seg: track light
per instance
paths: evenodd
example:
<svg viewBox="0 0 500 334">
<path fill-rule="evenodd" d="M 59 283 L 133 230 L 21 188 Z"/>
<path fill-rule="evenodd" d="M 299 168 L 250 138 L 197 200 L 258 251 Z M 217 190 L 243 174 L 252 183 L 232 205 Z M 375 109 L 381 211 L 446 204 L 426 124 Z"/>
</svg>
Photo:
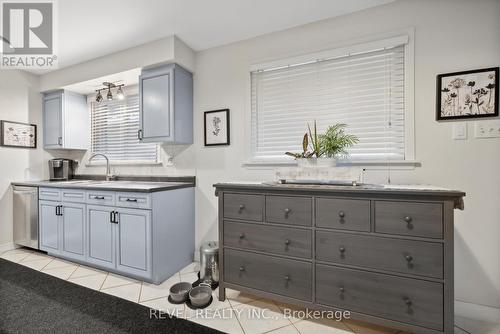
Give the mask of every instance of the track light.
<svg viewBox="0 0 500 334">
<path fill-rule="evenodd" d="M 109 101 L 113 100 L 113 95 L 112 95 L 110 87 L 108 86 L 107 100 Z"/>
<path fill-rule="evenodd" d="M 126 97 L 125 96 L 122 89 L 123 84 L 121 85 L 120 86 L 119 84 L 118 89 L 116 93 L 116 96 L 118 100 L 122 100 Z"/>
<path fill-rule="evenodd" d="M 102 102 L 103 98 L 101 94 L 101 90 L 99 89 L 100 90 L 95 90 L 98 92 L 96 96 L 96 102 Z"/>
</svg>

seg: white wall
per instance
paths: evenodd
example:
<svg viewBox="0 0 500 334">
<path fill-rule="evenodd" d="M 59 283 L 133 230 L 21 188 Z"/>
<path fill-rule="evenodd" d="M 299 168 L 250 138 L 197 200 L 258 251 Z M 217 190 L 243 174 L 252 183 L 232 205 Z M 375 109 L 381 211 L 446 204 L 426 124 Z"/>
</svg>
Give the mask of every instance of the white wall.
<svg viewBox="0 0 500 334">
<path fill-rule="evenodd" d="M 0 146 L 0 248 L 5 244 L 12 242 L 13 238 L 12 219 L 12 192 L 10 187 L 10 183 L 17 180 L 34 179 L 42 178 L 43 150 L 41 149 L 9 148 Z M 41 129 L 41 97 L 38 86 L 38 77 L 21 71 L 11 70 L 0 70 L 0 119 L 4 120 L 37 124 L 39 130 Z M 41 136 L 39 132 L 37 137 L 38 145 L 41 145 Z"/>
</svg>

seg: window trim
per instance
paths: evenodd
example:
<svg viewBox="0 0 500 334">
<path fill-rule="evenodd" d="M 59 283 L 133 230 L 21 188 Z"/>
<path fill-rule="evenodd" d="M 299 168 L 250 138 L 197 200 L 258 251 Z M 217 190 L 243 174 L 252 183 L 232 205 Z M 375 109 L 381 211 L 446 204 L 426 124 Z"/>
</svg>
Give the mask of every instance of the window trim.
<svg viewBox="0 0 500 334">
<path fill-rule="evenodd" d="M 252 168 L 266 168 L 284 166 L 293 166 L 297 165 L 296 161 L 290 157 L 263 159 L 257 159 L 252 156 L 253 151 L 251 137 L 252 132 L 251 115 L 251 72 L 295 64 L 310 62 L 325 58 L 339 57 L 348 54 L 362 53 L 398 44 L 404 44 L 404 55 L 405 59 L 404 68 L 405 79 L 404 83 L 405 105 L 404 115 L 405 119 L 404 141 L 405 147 L 405 160 L 388 160 L 372 161 L 360 160 L 340 161 L 341 164 L 366 167 L 370 169 L 385 169 L 393 166 L 399 169 L 412 169 L 420 165 L 415 156 L 415 123 L 414 100 L 414 50 L 415 28 L 411 27 L 397 31 L 378 35 L 367 38 L 359 39 L 352 43 L 331 46 L 327 49 L 300 55 L 293 55 L 255 63 L 249 66 L 246 85 L 245 122 L 245 145 L 243 167 Z"/>
<path fill-rule="evenodd" d="M 110 160 L 109 163 L 110 166 L 141 166 L 145 167 L 152 166 L 158 166 L 163 165 L 161 150 L 161 145 L 158 143 L 156 143 L 157 147 L 157 157 L 156 161 L 134 160 Z M 106 165 L 105 161 L 94 160 L 90 161 L 88 160 L 93 152 L 92 149 L 92 142 L 90 148 L 87 152 L 91 153 L 85 160 L 85 167 L 101 167 Z M 139 95 L 139 87 L 138 83 L 133 85 L 126 86 L 122 89 L 126 95 Z M 90 117 L 92 117 L 92 102 L 95 102 L 95 100 L 97 93 L 87 95 L 87 103 Z M 91 132 L 92 137 L 92 129 Z"/>
</svg>

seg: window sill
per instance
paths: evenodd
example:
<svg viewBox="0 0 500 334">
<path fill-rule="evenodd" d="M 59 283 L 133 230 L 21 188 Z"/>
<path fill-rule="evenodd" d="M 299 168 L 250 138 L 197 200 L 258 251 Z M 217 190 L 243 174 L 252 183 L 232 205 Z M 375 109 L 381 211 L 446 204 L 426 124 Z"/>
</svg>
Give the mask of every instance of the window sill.
<svg viewBox="0 0 500 334">
<path fill-rule="evenodd" d="M 379 169 L 383 170 L 387 169 L 398 170 L 411 170 L 421 166 L 421 162 L 414 160 L 374 161 L 367 160 L 365 161 L 351 161 L 345 162 L 339 161 L 336 166 L 343 167 L 347 167 L 351 166 L 362 167 L 365 169 Z M 293 160 L 271 160 L 267 161 L 263 160 L 250 160 L 242 163 L 242 166 L 249 169 L 270 169 L 282 167 L 297 167 L 297 162 Z"/>
<path fill-rule="evenodd" d="M 135 167 L 133 166 L 140 167 L 145 167 L 162 166 L 164 162 L 116 162 L 110 161 L 110 166 L 126 166 Z M 99 167 L 106 166 L 106 162 L 94 162 L 90 163 L 86 162 L 85 167 Z"/>
</svg>

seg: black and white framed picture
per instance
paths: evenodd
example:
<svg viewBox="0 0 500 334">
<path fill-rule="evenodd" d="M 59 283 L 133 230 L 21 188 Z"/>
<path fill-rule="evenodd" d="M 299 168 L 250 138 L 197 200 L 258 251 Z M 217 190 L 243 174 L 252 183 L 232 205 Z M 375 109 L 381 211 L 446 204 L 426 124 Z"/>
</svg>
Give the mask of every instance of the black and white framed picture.
<svg viewBox="0 0 500 334">
<path fill-rule="evenodd" d="M 229 109 L 221 109 L 219 110 L 208 111 L 204 112 L 204 140 L 205 146 L 230 145 Z"/>
<path fill-rule="evenodd" d="M 36 125 L 32 124 L 23 123 L 0 120 L 0 145 L 9 147 L 30 148 L 36 148 L 37 142 L 36 143 L 37 132 Z"/>
<path fill-rule="evenodd" d="M 499 115 L 498 106 L 498 81 L 499 67 L 494 68 L 490 68 L 444 74 L 437 75 L 437 95 L 436 120 L 446 120 L 472 118 L 494 117 Z"/>
</svg>

